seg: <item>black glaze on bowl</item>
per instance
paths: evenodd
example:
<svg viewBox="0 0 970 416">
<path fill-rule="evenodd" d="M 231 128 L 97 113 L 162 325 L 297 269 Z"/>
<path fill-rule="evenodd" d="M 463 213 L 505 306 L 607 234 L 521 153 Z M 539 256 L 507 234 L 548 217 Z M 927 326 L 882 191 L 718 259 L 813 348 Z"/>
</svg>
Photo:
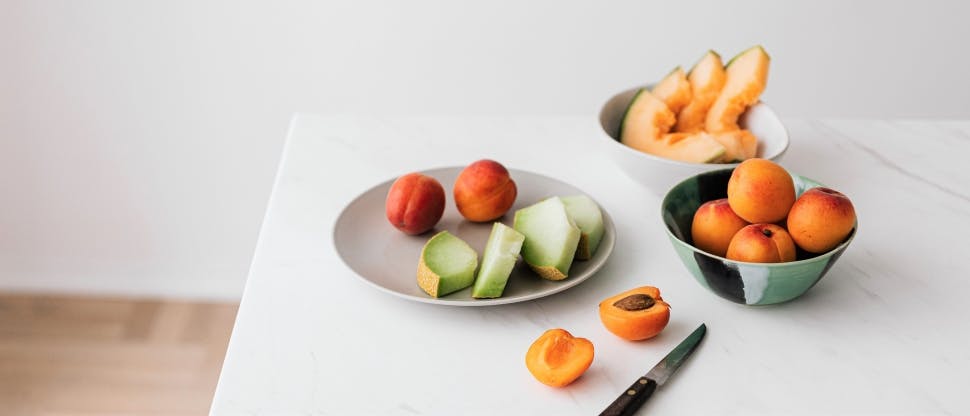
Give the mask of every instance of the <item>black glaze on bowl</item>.
<svg viewBox="0 0 970 416">
<path fill-rule="evenodd" d="M 745 303 L 744 290 L 744 285 L 739 271 L 734 267 L 717 258 L 706 255 L 695 251 L 694 258 L 703 275 L 708 287 L 716 294 L 721 297 L 736 303 Z"/>
</svg>

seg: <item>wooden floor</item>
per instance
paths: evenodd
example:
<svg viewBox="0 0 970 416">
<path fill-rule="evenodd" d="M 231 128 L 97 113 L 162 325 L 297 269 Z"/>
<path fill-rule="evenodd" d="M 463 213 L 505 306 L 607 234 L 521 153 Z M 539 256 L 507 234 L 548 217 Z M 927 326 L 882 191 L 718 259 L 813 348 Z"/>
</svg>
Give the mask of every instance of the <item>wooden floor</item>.
<svg viewBox="0 0 970 416">
<path fill-rule="evenodd" d="M 29 416 L 96 415 L 204 415 L 208 412 L 238 305 L 141 300 L 12 295 L 0 294 L 0 414 Z"/>
</svg>

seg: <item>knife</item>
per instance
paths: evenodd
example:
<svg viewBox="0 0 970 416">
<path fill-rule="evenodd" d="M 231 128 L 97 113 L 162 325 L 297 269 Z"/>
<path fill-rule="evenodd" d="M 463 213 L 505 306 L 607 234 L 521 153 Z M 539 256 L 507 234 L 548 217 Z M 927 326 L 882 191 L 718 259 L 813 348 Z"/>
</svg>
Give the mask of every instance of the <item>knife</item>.
<svg viewBox="0 0 970 416">
<path fill-rule="evenodd" d="M 629 416 L 634 414 L 651 395 L 657 387 L 663 385 L 667 380 L 693 352 L 706 334 L 706 325 L 702 324 L 668 354 L 646 374 L 636 381 L 607 408 L 599 416 Z"/>
</svg>

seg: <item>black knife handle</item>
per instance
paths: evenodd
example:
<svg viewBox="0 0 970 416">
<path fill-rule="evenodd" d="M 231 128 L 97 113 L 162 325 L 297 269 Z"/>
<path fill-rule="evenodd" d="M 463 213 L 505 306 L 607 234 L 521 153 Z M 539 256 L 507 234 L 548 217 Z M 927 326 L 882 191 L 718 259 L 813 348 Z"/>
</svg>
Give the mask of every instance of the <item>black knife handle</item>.
<svg viewBox="0 0 970 416">
<path fill-rule="evenodd" d="M 657 387 L 657 383 L 653 380 L 645 377 L 641 377 L 635 382 L 607 407 L 599 416 L 630 416 L 634 414 L 651 395 Z"/>
</svg>

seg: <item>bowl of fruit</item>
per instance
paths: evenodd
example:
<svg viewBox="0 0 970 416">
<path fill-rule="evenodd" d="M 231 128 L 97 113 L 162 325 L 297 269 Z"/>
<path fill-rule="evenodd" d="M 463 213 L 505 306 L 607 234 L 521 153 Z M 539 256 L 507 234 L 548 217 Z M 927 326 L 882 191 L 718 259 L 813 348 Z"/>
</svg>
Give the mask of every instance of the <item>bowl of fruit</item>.
<svg viewBox="0 0 970 416">
<path fill-rule="evenodd" d="M 664 192 L 683 178 L 707 171 L 736 166 L 738 162 L 755 157 L 777 161 L 787 149 L 790 135 L 774 111 L 758 99 L 766 87 L 770 58 L 762 47 L 756 46 L 739 54 L 724 65 L 717 53 L 710 51 L 686 73 L 678 66 L 659 82 L 653 85 L 628 89 L 613 96 L 602 106 L 599 117 L 601 128 L 605 134 L 604 147 L 616 164 L 633 179 L 658 193 Z"/>
<path fill-rule="evenodd" d="M 764 305 L 786 302 L 805 294 L 827 273 L 849 245 L 857 231 L 856 213 L 850 199 L 843 194 L 808 178 L 791 173 L 772 161 L 756 158 L 740 163 L 737 167 L 706 172 L 691 177 L 674 186 L 665 196 L 661 208 L 666 231 L 679 257 L 698 282 L 713 293 L 732 302 L 750 305 Z"/>
</svg>

